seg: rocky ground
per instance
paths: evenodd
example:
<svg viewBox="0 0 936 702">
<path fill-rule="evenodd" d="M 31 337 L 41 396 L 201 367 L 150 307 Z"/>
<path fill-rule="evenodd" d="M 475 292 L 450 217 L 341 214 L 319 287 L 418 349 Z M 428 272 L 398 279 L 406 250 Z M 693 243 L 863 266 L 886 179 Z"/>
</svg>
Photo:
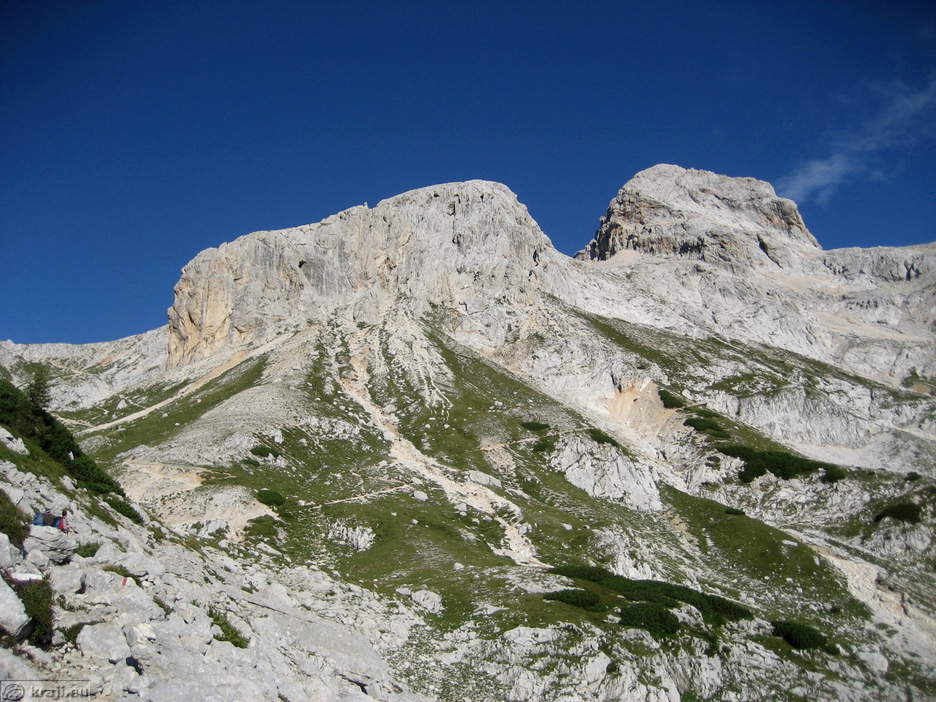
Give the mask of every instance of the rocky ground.
<svg viewBox="0 0 936 702">
<path fill-rule="evenodd" d="M 932 336 L 935 246 L 823 252 L 791 203 L 762 182 L 658 165 L 634 177 L 612 202 L 595 238 L 575 261 L 557 253 L 509 189 L 480 181 L 431 187 L 347 211 L 308 227 L 249 235 L 200 254 L 183 270 L 166 328 L 115 342 L 84 346 L 0 344 L 0 373 L 22 385 L 39 363 L 53 374 L 53 407 L 91 456 L 117 476 L 139 523 L 76 483 L 28 438 L 9 434 L 0 450 L 0 487 L 23 512 L 70 507 L 72 534 L 35 526 L 21 547 L 0 542 L 0 565 L 12 584 L 34 578 L 52 586 L 52 639 L 42 647 L 28 642 L 36 621 L 8 585 L 2 675 L 85 678 L 105 698 L 470 700 L 923 699 L 934 697 L 933 496 L 936 492 L 936 356 Z M 813 647 L 781 632 L 786 620 L 807 626 L 823 639 Z"/>
</svg>

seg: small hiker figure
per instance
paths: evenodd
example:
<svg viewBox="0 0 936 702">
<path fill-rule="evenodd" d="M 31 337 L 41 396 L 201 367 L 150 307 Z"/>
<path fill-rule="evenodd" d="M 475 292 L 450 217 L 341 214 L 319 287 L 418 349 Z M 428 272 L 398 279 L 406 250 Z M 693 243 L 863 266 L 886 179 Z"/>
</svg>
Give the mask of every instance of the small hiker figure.
<svg viewBox="0 0 936 702">
<path fill-rule="evenodd" d="M 39 526 L 49 526 L 57 528 L 64 532 L 71 531 L 67 523 L 67 509 L 63 509 L 61 516 L 57 517 L 50 511 L 38 512 L 34 516 L 32 524 Z"/>
</svg>

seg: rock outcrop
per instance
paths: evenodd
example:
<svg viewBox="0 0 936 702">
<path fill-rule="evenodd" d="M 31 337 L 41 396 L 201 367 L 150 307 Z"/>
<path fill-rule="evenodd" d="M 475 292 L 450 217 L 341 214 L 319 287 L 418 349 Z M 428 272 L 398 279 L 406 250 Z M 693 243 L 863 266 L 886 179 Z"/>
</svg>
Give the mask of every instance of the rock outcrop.
<svg viewBox="0 0 936 702">
<path fill-rule="evenodd" d="M 819 244 L 808 230 L 794 202 L 777 196 L 770 184 L 751 178 L 734 178 L 705 171 L 684 169 L 673 165 L 658 165 L 639 173 L 623 187 L 611 202 L 594 239 L 576 257 L 585 260 L 606 260 L 625 250 L 656 255 L 677 255 L 741 269 L 783 267 L 796 257 L 817 249 Z"/>
<path fill-rule="evenodd" d="M 85 346 L 0 344 L 0 366 L 21 386 L 34 362 L 51 367 L 54 407 L 121 482 L 129 506 L 76 485 L 75 465 L 44 452 L 41 433 L 0 427 L 0 488 L 21 512 L 70 510 L 71 535 L 43 526 L 0 534 L 0 568 L 11 583 L 42 581 L 52 590 L 52 638 L 46 652 L 24 643 L 33 619 L 14 587 L 0 588 L 1 623 L 17 655 L 0 650 L 0 677 L 66 675 L 89 680 L 95 693 L 121 700 L 225 699 L 350 700 L 634 700 L 798 698 L 872 700 L 924 695 L 933 685 L 936 615 L 933 587 L 936 456 L 936 267 L 936 245 L 823 251 L 790 200 L 778 198 L 768 183 L 663 165 L 641 172 L 618 193 L 578 261 L 558 253 L 514 194 L 502 185 L 478 180 L 423 188 L 302 227 L 250 234 L 197 255 L 182 271 L 166 327 L 129 339 Z M 832 643 L 799 652 L 782 643 L 773 622 L 784 618 L 813 623 Z M 550 568 L 585 563 L 591 570 Z"/>
<path fill-rule="evenodd" d="M 544 256 L 558 256 L 515 195 L 502 185 L 481 180 L 422 188 L 381 202 L 373 208 L 357 206 L 313 225 L 272 232 L 258 232 L 201 253 L 183 269 L 169 313 L 168 365 L 175 366 L 209 355 L 221 348 L 237 348 L 248 343 L 260 343 L 285 330 L 301 329 L 311 322 L 324 320 L 341 307 L 352 321 L 372 324 L 380 320 L 390 306 L 402 301 L 417 318 L 435 305 L 463 310 L 468 318 L 487 309 L 486 323 L 498 317 L 498 328 L 485 334 L 502 338 L 510 324 L 506 311 L 535 290 L 535 281 L 547 268 Z M 492 313 L 493 302 L 498 302 L 499 314 Z"/>
</svg>

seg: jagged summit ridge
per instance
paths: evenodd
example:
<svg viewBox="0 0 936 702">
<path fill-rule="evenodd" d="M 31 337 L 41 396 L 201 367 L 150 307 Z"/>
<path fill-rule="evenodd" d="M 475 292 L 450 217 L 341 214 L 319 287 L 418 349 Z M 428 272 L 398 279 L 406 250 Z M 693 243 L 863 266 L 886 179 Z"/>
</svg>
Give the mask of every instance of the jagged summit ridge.
<svg viewBox="0 0 936 702">
<path fill-rule="evenodd" d="M 200 254 L 183 269 L 170 310 L 168 359 L 170 367 L 208 355 L 225 345 L 240 345 L 269 337 L 272 333 L 313 320 L 323 320 L 340 307 L 355 321 L 374 322 L 392 305 L 403 302 L 416 317 L 436 303 L 474 313 L 494 300 L 524 297 L 531 282 L 549 268 L 544 257 L 560 257 L 513 192 L 501 184 L 477 180 L 417 189 L 382 201 L 373 208 L 358 205 L 315 224 L 277 231 L 256 232 Z"/>
<path fill-rule="evenodd" d="M 415 321 L 435 307 L 457 311 L 463 341 L 492 350 L 537 325 L 536 305 L 543 294 L 607 316 L 659 323 L 688 334 L 727 334 L 792 350 L 872 376 L 900 381 L 911 367 L 928 372 L 934 362 L 926 341 L 927 299 L 932 299 L 935 246 L 824 251 L 812 236 L 792 201 L 778 197 L 769 183 L 662 164 L 636 174 L 612 200 L 594 240 L 578 255 L 579 259 L 629 261 L 625 281 L 589 265 L 576 264 L 555 249 L 514 193 L 502 184 L 478 180 L 419 188 L 368 206 L 353 207 L 312 225 L 247 235 L 200 254 L 183 269 L 169 314 L 168 367 L 173 368 L 260 344 L 338 315 L 350 322 L 372 324 L 400 314 Z M 897 337 L 916 346 L 909 353 L 891 343 Z"/>
<path fill-rule="evenodd" d="M 606 260 L 622 250 L 632 250 L 655 254 L 676 254 L 714 262 L 781 265 L 797 253 L 819 248 L 818 242 L 808 230 L 794 202 L 777 196 L 770 183 L 751 178 L 735 178 L 703 170 L 685 169 L 675 165 L 661 164 L 640 172 L 624 185 L 612 201 L 600 222 L 596 236 L 576 257 L 583 259 Z"/>
</svg>

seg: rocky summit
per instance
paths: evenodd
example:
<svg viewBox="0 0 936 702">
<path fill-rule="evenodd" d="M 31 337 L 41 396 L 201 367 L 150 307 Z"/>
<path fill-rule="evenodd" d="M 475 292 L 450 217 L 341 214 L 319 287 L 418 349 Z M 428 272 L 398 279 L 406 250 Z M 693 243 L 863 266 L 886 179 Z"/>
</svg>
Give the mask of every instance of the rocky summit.
<svg viewBox="0 0 936 702">
<path fill-rule="evenodd" d="M 574 259 L 559 253 L 509 188 L 483 180 L 437 185 L 339 213 L 313 225 L 250 234 L 200 253 L 182 271 L 166 326 L 134 337 L 88 345 L 0 343 L 0 682 L 69 680 L 100 700 L 449 701 L 936 700 L 936 245 L 823 251 L 792 202 L 761 181 L 659 164 L 634 176 L 611 201 L 594 237 Z M 49 406 L 39 407 L 35 384 L 49 376 Z"/>
</svg>

